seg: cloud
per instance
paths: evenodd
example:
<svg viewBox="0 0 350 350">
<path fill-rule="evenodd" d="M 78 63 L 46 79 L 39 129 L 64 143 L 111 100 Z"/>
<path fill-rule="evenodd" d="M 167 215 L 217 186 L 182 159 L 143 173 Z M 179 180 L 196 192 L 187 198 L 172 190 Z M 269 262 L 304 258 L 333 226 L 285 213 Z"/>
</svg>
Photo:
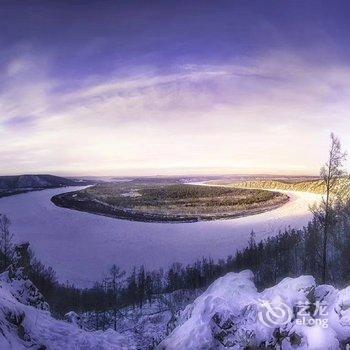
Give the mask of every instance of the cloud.
<svg viewBox="0 0 350 350">
<path fill-rule="evenodd" d="M 57 172 L 69 174 L 123 174 L 130 173 L 171 172 L 200 171 L 311 173 L 317 172 L 328 142 L 328 134 L 331 129 L 344 138 L 350 131 L 347 121 L 350 104 L 350 67 L 343 65 L 313 65 L 296 55 L 274 52 L 242 64 L 235 62 L 223 65 L 186 65 L 174 67 L 169 74 L 156 74 L 154 69 L 145 67 L 142 72 L 132 75 L 111 74 L 107 77 L 94 78 L 86 77 L 79 88 L 67 86 L 67 81 L 50 75 L 50 59 L 33 55 L 22 55 L 9 61 L 2 77 L 0 92 L 0 162 L 7 165 L 3 173 L 39 172 Z"/>
</svg>

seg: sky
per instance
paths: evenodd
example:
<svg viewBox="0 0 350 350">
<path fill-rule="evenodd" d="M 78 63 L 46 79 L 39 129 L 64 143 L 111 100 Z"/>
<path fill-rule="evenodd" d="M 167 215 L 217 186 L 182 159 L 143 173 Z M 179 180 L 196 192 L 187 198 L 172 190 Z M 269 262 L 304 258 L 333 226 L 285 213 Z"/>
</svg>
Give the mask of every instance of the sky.
<svg viewBox="0 0 350 350">
<path fill-rule="evenodd" d="M 62 175 L 113 175 L 230 174 L 267 174 L 316 175 L 326 158 L 331 130 L 339 136 L 345 149 L 350 149 L 350 22 L 348 18 L 350 1 L 277 0 L 209 1 L 78 1 L 0 1 L 0 174 L 47 173 Z"/>
</svg>

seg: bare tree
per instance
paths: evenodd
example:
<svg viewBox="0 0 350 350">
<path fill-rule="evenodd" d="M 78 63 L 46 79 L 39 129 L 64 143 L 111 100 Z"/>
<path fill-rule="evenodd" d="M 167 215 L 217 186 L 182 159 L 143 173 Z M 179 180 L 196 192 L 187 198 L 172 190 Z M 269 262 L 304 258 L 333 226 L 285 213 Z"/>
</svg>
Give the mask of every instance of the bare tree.
<svg viewBox="0 0 350 350">
<path fill-rule="evenodd" d="M 12 243 L 13 235 L 10 231 L 10 228 L 11 222 L 7 216 L 5 215 L 1 215 L 0 213 L 0 248 L 3 255 L 3 268 L 6 268 L 9 263 L 11 258 L 13 245 Z"/>
<path fill-rule="evenodd" d="M 341 150 L 341 144 L 339 139 L 331 132 L 331 143 L 327 162 L 324 165 L 321 169 L 320 174 L 323 180 L 325 191 L 325 195 L 322 201 L 322 209 L 324 218 L 323 223 L 323 231 L 322 254 L 322 283 L 326 283 L 327 275 L 327 249 L 330 232 L 331 214 L 332 205 L 333 205 L 331 196 L 336 194 L 337 182 L 342 175 L 344 175 L 343 164 L 346 158 L 346 153 Z"/>
<path fill-rule="evenodd" d="M 117 324 L 118 301 L 118 297 L 119 285 L 121 278 L 125 275 L 125 271 L 122 271 L 118 266 L 114 264 L 111 268 L 110 271 L 110 277 L 109 282 L 113 295 L 113 314 L 114 326 L 114 330 L 116 330 Z"/>
</svg>

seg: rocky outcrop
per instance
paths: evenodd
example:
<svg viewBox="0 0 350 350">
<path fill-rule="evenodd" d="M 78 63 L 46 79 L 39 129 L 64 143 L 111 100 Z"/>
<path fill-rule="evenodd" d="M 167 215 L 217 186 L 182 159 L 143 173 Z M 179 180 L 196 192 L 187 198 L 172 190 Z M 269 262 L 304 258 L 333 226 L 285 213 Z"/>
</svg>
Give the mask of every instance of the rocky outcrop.
<svg viewBox="0 0 350 350">
<path fill-rule="evenodd" d="M 248 349 L 345 349 L 350 340 L 350 287 L 340 290 L 328 285 L 317 286 L 314 279 L 310 276 L 301 276 L 297 278 L 286 278 L 274 287 L 258 292 L 253 282 L 253 274 L 249 271 L 244 271 L 240 273 L 230 273 L 214 282 L 207 290 L 182 312 L 178 320 L 179 326 L 159 345 L 158 350 L 172 350 L 179 349 L 183 350 Z"/>
<path fill-rule="evenodd" d="M 119 334 L 111 330 L 104 332 L 88 332 L 80 328 L 78 322 L 66 322 L 54 319 L 49 312 L 49 306 L 44 299 L 41 293 L 29 279 L 27 274 L 27 270 L 29 261 L 28 243 L 23 243 L 15 247 L 15 254 L 12 265 L 3 273 L 0 276 L 0 349 L 13 350 L 23 350 L 27 349 L 44 350 L 60 350 L 65 349 L 69 350 L 78 349 L 91 350 L 95 349 L 106 350 L 123 350 L 136 349 L 131 339 L 126 339 Z"/>
<path fill-rule="evenodd" d="M 11 293 L 13 297 L 23 304 L 32 306 L 41 310 L 49 311 L 49 306 L 40 292 L 30 280 L 28 276 L 29 264 L 30 264 L 29 247 L 29 242 L 24 242 L 14 247 L 14 251 L 13 262 L 4 273 L 0 274 L 0 287 L 5 288 Z"/>
</svg>

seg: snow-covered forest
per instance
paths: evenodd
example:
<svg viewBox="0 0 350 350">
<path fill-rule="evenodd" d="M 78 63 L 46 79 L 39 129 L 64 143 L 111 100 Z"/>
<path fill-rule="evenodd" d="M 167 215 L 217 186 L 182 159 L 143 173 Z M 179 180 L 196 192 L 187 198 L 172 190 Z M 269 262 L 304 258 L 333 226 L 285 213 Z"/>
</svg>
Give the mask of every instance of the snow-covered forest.
<svg viewBox="0 0 350 350">
<path fill-rule="evenodd" d="M 14 255 L 10 265 L 0 276 L 0 322 L 1 332 L 0 341 L 1 349 L 63 349 L 97 349 L 106 350 L 159 349 L 163 350 L 224 349 L 342 349 L 347 347 L 350 334 L 349 308 L 350 302 L 350 286 L 339 290 L 331 285 L 319 285 L 311 275 L 304 275 L 294 278 L 286 277 L 270 288 L 260 289 L 254 283 L 256 277 L 249 269 L 238 273 L 230 272 L 219 278 L 205 290 L 179 290 L 175 292 L 158 295 L 142 305 L 125 307 L 117 309 L 117 318 L 113 309 L 101 313 L 91 312 L 78 313 L 73 311 L 66 313 L 62 321 L 54 318 L 50 307 L 41 293 L 28 277 L 28 266 L 30 270 L 30 255 L 28 251 L 28 243 L 14 246 Z M 280 312 L 269 316 L 264 308 L 267 302 Z M 99 321 L 105 330 L 94 330 Z M 114 323 L 115 331 L 110 323 Z"/>
</svg>

